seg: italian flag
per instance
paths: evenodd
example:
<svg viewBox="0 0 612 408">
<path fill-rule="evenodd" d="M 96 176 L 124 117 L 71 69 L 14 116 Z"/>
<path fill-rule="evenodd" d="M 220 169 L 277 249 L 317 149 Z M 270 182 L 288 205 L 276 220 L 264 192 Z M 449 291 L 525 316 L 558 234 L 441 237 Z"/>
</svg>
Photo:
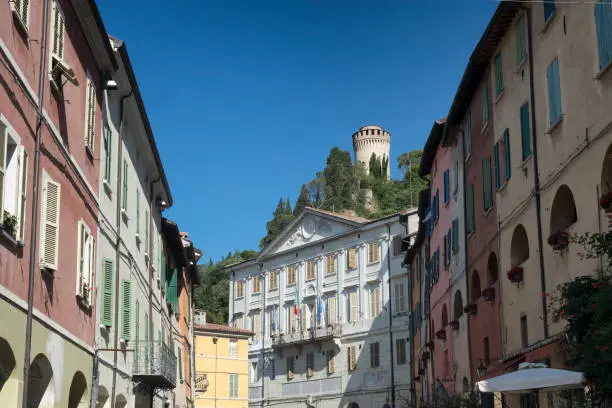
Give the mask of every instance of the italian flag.
<svg viewBox="0 0 612 408">
<path fill-rule="evenodd" d="M 297 289 L 295 291 L 294 311 L 294 314 L 297 315 L 299 315 L 299 308 L 298 304 L 299 302 L 298 298 Z"/>
</svg>

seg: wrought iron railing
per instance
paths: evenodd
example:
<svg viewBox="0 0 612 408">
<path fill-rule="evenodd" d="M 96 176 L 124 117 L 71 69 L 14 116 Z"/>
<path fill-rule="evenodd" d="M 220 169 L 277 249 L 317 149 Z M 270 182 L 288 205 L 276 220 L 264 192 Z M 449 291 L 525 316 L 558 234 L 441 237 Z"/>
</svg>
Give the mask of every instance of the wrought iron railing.
<svg viewBox="0 0 612 408">
<path fill-rule="evenodd" d="M 314 341 L 319 341 L 328 340 L 333 338 L 337 338 L 341 336 L 341 326 L 336 324 L 330 324 L 330 325 L 314 328 L 310 328 L 303 330 L 292 330 L 286 333 L 279 332 L 272 335 L 273 346 L 279 346 L 305 342 Z"/>
<path fill-rule="evenodd" d="M 134 357 L 132 371 L 133 377 L 142 377 L 146 382 L 157 383 L 161 386 L 176 386 L 176 375 L 177 359 L 170 348 L 161 341 L 134 341 L 133 347 L 134 351 Z"/>
</svg>

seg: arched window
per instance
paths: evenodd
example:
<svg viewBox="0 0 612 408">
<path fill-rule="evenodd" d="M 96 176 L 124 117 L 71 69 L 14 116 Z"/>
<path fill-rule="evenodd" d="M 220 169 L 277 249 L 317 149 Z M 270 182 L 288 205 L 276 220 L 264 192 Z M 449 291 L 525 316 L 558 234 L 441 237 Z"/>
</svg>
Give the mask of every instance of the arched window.
<svg viewBox="0 0 612 408">
<path fill-rule="evenodd" d="M 441 321 L 442 325 L 442 329 L 446 328 L 446 327 L 448 324 L 448 316 L 447 307 L 445 303 L 442 308 Z"/>
<path fill-rule="evenodd" d="M 496 255 L 494 252 L 491 252 L 488 259 L 487 271 L 488 279 L 488 285 L 492 285 L 498 281 L 499 276 L 498 267 L 498 263 Z"/>
<path fill-rule="evenodd" d="M 565 230 L 577 221 L 577 214 L 573 194 L 567 185 L 562 185 L 556 192 L 551 209 L 550 234 Z"/>
<path fill-rule="evenodd" d="M 86 408 L 90 405 L 87 397 L 87 382 L 84 375 L 79 371 L 77 371 L 74 376 L 70 388 L 69 393 L 68 408 Z"/>
<path fill-rule="evenodd" d="M 4 339 L 0 337 L 0 401 L 2 401 L 4 406 L 18 406 L 19 380 L 19 374 L 16 369 L 17 366 L 15 357 L 12 349 L 9 343 Z"/>
<path fill-rule="evenodd" d="M 482 292 L 481 287 L 480 277 L 478 271 L 474 271 L 472 275 L 471 286 L 471 290 L 472 290 L 470 298 L 472 302 L 476 302 L 480 297 Z"/>
<path fill-rule="evenodd" d="M 526 261 L 529 257 L 529 243 L 528 239 L 527 234 L 523 226 L 519 224 L 515 229 L 512 236 L 510 252 L 510 256 L 511 266 L 517 266 L 521 264 Z"/>
<path fill-rule="evenodd" d="M 37 407 L 44 401 L 54 401 L 55 397 L 54 393 L 53 372 L 52 367 L 48 359 L 42 354 L 38 354 L 32 362 L 30 368 L 28 382 L 28 405 L 32 407 Z"/>
<path fill-rule="evenodd" d="M 462 295 L 461 293 L 458 289 L 455 293 L 453 307 L 453 320 L 457 320 L 462 316 L 463 312 L 463 304 Z"/>
<path fill-rule="evenodd" d="M 600 192 L 603 195 L 607 193 L 612 192 L 612 143 L 608 148 L 603 163 L 602 168 Z"/>
</svg>

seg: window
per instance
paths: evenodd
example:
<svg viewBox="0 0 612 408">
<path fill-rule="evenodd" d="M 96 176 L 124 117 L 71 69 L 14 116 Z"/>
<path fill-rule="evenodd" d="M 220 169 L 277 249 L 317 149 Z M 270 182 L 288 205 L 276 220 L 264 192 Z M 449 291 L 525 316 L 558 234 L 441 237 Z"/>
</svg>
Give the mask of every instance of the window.
<svg viewBox="0 0 612 408">
<path fill-rule="evenodd" d="M 113 315 L 114 289 L 115 285 L 114 280 L 114 265 L 112 260 L 105 258 L 103 261 L 102 292 L 101 294 L 102 300 L 100 315 L 101 323 L 107 327 L 112 327 Z"/>
<path fill-rule="evenodd" d="M 121 315 L 122 321 L 121 336 L 125 341 L 129 341 L 131 336 L 131 282 L 127 280 L 122 280 L 121 284 L 122 291 L 121 295 L 122 303 L 122 311 Z"/>
<path fill-rule="evenodd" d="M 561 93 L 558 58 L 555 58 L 548 68 L 547 71 L 548 95 L 549 99 L 549 124 L 551 127 L 557 123 L 561 118 L 562 114 L 561 103 Z"/>
<path fill-rule="evenodd" d="M 237 349 L 238 343 L 236 339 L 230 339 L 229 348 L 229 356 L 234 358 L 237 357 Z"/>
<path fill-rule="evenodd" d="M 395 313 L 402 313 L 406 311 L 406 282 L 396 282 L 394 286 L 395 296 Z"/>
<path fill-rule="evenodd" d="M 287 285 L 295 285 L 296 281 L 297 267 L 294 265 L 287 267 Z"/>
<path fill-rule="evenodd" d="M 376 285 L 370 289 L 369 298 L 370 296 L 370 318 L 374 318 L 379 316 L 381 312 L 381 300 L 380 285 Z"/>
<path fill-rule="evenodd" d="M 496 190 L 499 190 L 501 186 L 500 162 L 499 153 L 499 146 L 500 142 L 496 142 L 494 146 L 494 172 L 495 186 Z"/>
<path fill-rule="evenodd" d="M 356 291 L 352 291 L 348 293 L 347 298 L 347 310 L 348 322 L 356 322 L 358 317 L 358 298 L 357 293 Z"/>
<path fill-rule="evenodd" d="M 325 317 L 328 324 L 335 324 L 336 322 L 336 298 L 337 297 L 333 296 L 327 298 L 327 302 L 326 315 Z"/>
<path fill-rule="evenodd" d="M 555 11 L 555 5 L 554 0 L 548 0 L 543 3 L 543 8 L 544 18 L 545 22 L 548 22 L 550 18 L 551 18 Z"/>
<path fill-rule="evenodd" d="M 92 155 L 94 151 L 95 129 L 96 121 L 95 122 L 97 100 L 96 99 L 96 91 L 94 82 L 89 77 L 87 78 L 86 97 L 86 109 L 87 107 L 86 113 L 85 136 L 84 135 L 85 146 Z"/>
<path fill-rule="evenodd" d="M 327 360 L 327 374 L 333 374 L 335 371 L 335 356 L 333 352 L 334 351 L 328 350 L 326 354 Z"/>
<path fill-rule="evenodd" d="M 286 359 L 286 365 L 287 375 L 287 379 L 289 380 L 293 379 L 294 375 L 294 357 L 292 356 L 288 356 Z"/>
<path fill-rule="evenodd" d="M 484 211 L 486 212 L 492 208 L 493 204 L 492 182 L 491 167 L 491 159 L 492 158 L 488 157 L 482 160 L 482 171 L 483 193 L 483 203 Z"/>
<path fill-rule="evenodd" d="M 443 192 L 444 196 L 444 201 L 445 205 L 449 201 L 450 197 L 450 178 L 449 169 L 444 170 L 444 188 Z"/>
<path fill-rule="evenodd" d="M 448 235 L 446 233 L 443 238 L 443 248 L 444 266 L 447 267 L 448 265 L 449 253 L 447 250 L 448 239 Z"/>
<path fill-rule="evenodd" d="M 454 218 L 452 222 L 452 252 L 455 254 L 459 252 L 459 222 L 458 218 Z"/>
<path fill-rule="evenodd" d="M 505 128 L 503 136 L 504 156 L 505 179 L 507 181 L 510 179 L 511 175 L 511 160 L 510 149 L 509 134 L 509 130 Z"/>
<path fill-rule="evenodd" d="M 603 70 L 612 60 L 612 6 L 608 0 L 599 0 L 595 7 L 595 18 L 598 44 L 599 62 L 600 70 Z"/>
<path fill-rule="evenodd" d="M 436 190 L 436 192 L 434 202 L 434 213 L 435 215 L 434 220 L 436 224 L 439 218 L 439 190 Z"/>
<path fill-rule="evenodd" d="M 260 326 L 261 321 L 261 317 L 259 311 L 251 316 L 251 320 L 252 324 L 251 328 L 254 334 L 254 336 L 253 336 L 255 340 L 259 340 L 261 335 L 261 324 Z"/>
<path fill-rule="evenodd" d="M 357 369 L 356 360 L 356 346 L 350 346 L 347 348 L 348 364 L 348 369 L 349 371 L 353 371 Z"/>
<path fill-rule="evenodd" d="M 495 57 L 494 61 L 494 65 L 495 83 L 496 97 L 498 97 L 503 93 L 504 87 L 502 61 L 501 53 L 498 53 Z"/>
<path fill-rule="evenodd" d="M 296 331 L 298 322 L 297 319 L 297 313 L 295 304 L 291 303 L 286 307 L 286 315 L 288 319 L 288 326 L 291 330 L 292 331 Z"/>
<path fill-rule="evenodd" d="M 58 247 L 60 204 L 60 197 L 61 189 L 59 184 L 46 177 L 46 179 L 43 183 L 43 196 L 42 215 L 43 229 L 41 239 L 41 263 L 44 268 L 52 270 L 57 270 L 58 262 Z"/>
<path fill-rule="evenodd" d="M 111 164 L 112 166 L 111 160 L 112 134 L 109 126 L 105 123 L 103 127 L 103 136 L 104 158 L 104 168 L 103 181 L 109 184 L 111 177 Z"/>
<path fill-rule="evenodd" d="M 516 24 L 516 54 L 517 66 L 521 65 L 525 61 L 526 57 L 526 44 L 525 25 L 524 14 L 521 14 Z"/>
<path fill-rule="evenodd" d="M 379 367 L 380 363 L 379 348 L 379 344 L 380 343 L 376 342 L 374 343 L 370 343 L 370 367 L 373 368 Z"/>
<path fill-rule="evenodd" d="M 369 243 L 368 246 L 368 263 L 370 264 L 379 262 L 379 247 L 378 243 Z"/>
<path fill-rule="evenodd" d="M 447 255 L 446 259 L 446 263 L 445 266 L 447 267 L 450 265 L 451 261 L 452 241 L 452 228 L 449 228 L 449 229 L 446 236 L 446 242 L 445 251 Z"/>
<path fill-rule="evenodd" d="M 258 366 L 256 361 L 252 361 L 254 362 L 251 362 L 251 368 L 250 372 L 251 376 L 250 381 L 252 383 L 256 383 L 258 379 Z"/>
<path fill-rule="evenodd" d="M 238 280 L 240 281 L 236 281 L 236 298 L 240 298 L 244 297 L 244 280 Z"/>
<path fill-rule="evenodd" d="M 25 29 L 27 30 L 29 17 L 29 0 L 13 0 L 10 4 L 13 12 L 17 17 Z"/>
<path fill-rule="evenodd" d="M 393 251 L 393 256 L 398 256 L 402 254 L 403 252 L 403 241 L 404 237 L 401 235 L 397 235 L 395 236 L 394 236 L 392 241 Z"/>
<path fill-rule="evenodd" d="M 520 322 L 521 342 L 522 348 L 526 348 L 529 344 L 528 339 L 528 328 L 527 317 L 528 316 L 524 315 L 520 317 Z"/>
<path fill-rule="evenodd" d="M 128 167 L 127 162 L 124 158 L 123 163 L 123 170 L 122 191 L 122 204 L 121 208 L 123 211 L 127 211 L 128 193 L 128 178 L 127 180 Z"/>
<path fill-rule="evenodd" d="M 453 195 L 454 195 L 458 192 L 459 182 L 459 167 L 458 162 L 456 159 L 453 166 Z"/>
<path fill-rule="evenodd" d="M 314 280 L 316 276 L 316 261 L 308 261 L 306 264 L 307 268 L 306 273 L 306 279 L 307 281 L 312 280 Z"/>
<path fill-rule="evenodd" d="M 234 316 L 234 327 L 242 329 L 244 328 L 244 321 L 243 316 L 242 314 L 238 314 Z"/>
<path fill-rule="evenodd" d="M 332 275 L 336 273 L 336 256 L 334 255 L 327 255 L 326 258 L 326 274 L 328 275 Z"/>
<path fill-rule="evenodd" d="M 488 122 L 489 114 L 488 84 L 488 80 L 485 80 L 482 87 L 482 127 L 485 128 Z"/>
<path fill-rule="evenodd" d="M 466 161 L 471 155 L 472 148 L 471 131 L 471 116 L 468 112 L 467 117 L 465 122 L 464 135 L 464 147 Z"/>
<path fill-rule="evenodd" d="M 396 349 L 397 353 L 396 356 L 396 361 L 397 365 L 402 365 L 407 363 L 406 350 L 406 345 L 407 343 L 406 338 L 399 338 L 397 339 L 396 340 Z"/>
<path fill-rule="evenodd" d="M 269 290 L 274 290 L 278 289 L 278 278 L 279 274 L 278 270 L 276 270 L 270 272 L 269 281 Z"/>
<path fill-rule="evenodd" d="M 490 363 L 490 352 L 489 339 L 488 337 L 484 337 L 483 342 L 484 358 L 484 362 L 485 366 L 488 366 Z"/>
<path fill-rule="evenodd" d="M 93 274 L 95 267 L 95 256 L 96 250 L 93 237 L 90 230 L 82 220 L 78 222 L 78 226 L 77 271 L 77 283 L 76 294 L 84 300 L 87 304 L 91 304 L 94 284 Z"/>
<path fill-rule="evenodd" d="M 306 363 L 307 373 L 307 377 L 312 377 L 314 374 L 314 353 L 311 352 L 306 354 Z"/>
<path fill-rule="evenodd" d="M 522 150 L 522 160 L 524 161 L 531 156 L 531 144 L 530 135 L 529 112 L 529 106 L 527 102 L 521 106 L 520 111 L 521 136 Z"/>
<path fill-rule="evenodd" d="M 353 270 L 357 268 L 357 248 L 349 248 L 347 251 L 347 269 L 349 270 Z"/>
<path fill-rule="evenodd" d="M 253 294 L 260 293 L 261 289 L 261 281 L 259 277 L 257 276 L 255 276 L 252 280 L 252 292 Z"/>
<path fill-rule="evenodd" d="M 60 8 L 57 0 L 55 0 L 53 3 L 52 42 L 52 55 L 58 59 L 63 61 L 64 55 L 64 37 L 65 25 L 64 14 Z"/>
<path fill-rule="evenodd" d="M 435 257 L 435 282 L 437 283 L 439 279 L 440 262 L 440 251 L 439 246 L 436 250 Z"/>
<path fill-rule="evenodd" d="M 140 191 L 137 187 L 136 192 L 136 236 L 138 237 L 140 233 Z"/>
<path fill-rule="evenodd" d="M 271 359 L 270 362 L 270 379 L 273 380 L 276 378 L 276 370 L 275 365 L 276 361 L 275 359 Z"/>
<path fill-rule="evenodd" d="M 232 400 L 238 398 L 238 388 L 239 390 L 238 382 L 239 378 L 238 374 L 229 374 L 229 396 Z"/>
</svg>

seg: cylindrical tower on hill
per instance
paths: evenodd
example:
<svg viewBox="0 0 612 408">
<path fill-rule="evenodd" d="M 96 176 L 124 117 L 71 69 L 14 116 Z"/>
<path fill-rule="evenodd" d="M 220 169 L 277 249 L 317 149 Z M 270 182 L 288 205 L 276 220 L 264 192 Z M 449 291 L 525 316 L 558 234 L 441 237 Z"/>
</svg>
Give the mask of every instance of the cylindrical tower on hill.
<svg viewBox="0 0 612 408">
<path fill-rule="evenodd" d="M 390 133 L 378 126 L 370 125 L 362 127 L 352 135 L 354 152 L 355 156 L 355 161 L 359 161 L 363 163 L 367 172 L 369 173 L 369 165 L 372 154 L 374 154 L 382 163 L 383 157 L 387 162 L 387 179 L 390 179 Z"/>
</svg>

